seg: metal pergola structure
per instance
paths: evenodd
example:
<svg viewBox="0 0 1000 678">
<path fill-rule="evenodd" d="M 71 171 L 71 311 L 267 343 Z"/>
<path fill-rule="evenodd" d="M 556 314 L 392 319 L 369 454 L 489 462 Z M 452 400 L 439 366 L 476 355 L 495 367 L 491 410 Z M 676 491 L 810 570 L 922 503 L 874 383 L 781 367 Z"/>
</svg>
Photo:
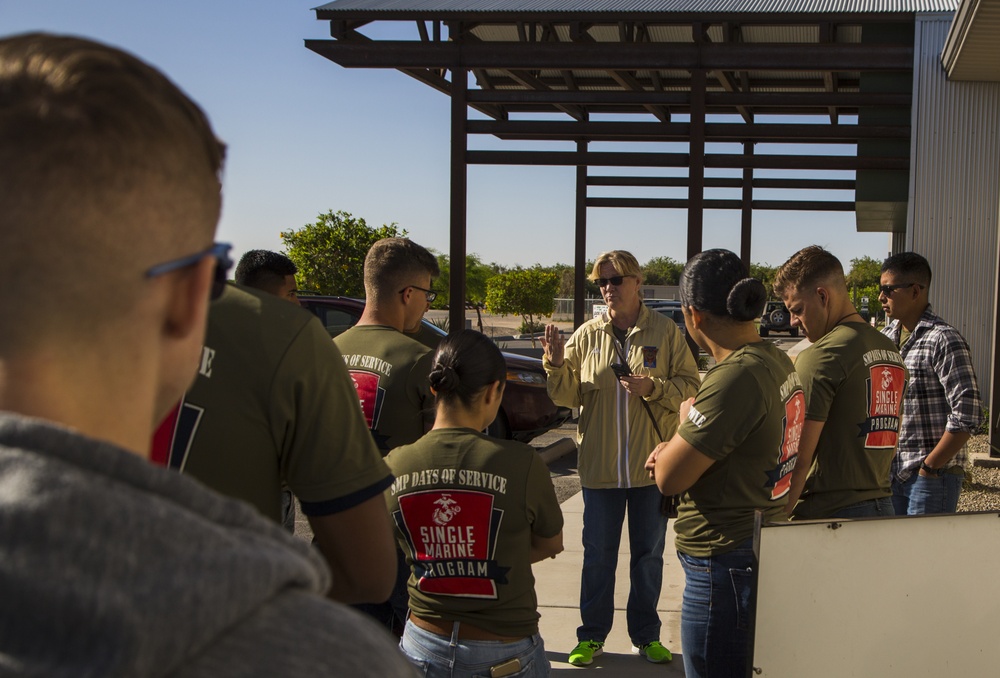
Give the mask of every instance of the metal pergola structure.
<svg viewBox="0 0 1000 678">
<path fill-rule="evenodd" d="M 575 284 L 574 320 L 578 326 L 584 319 L 587 207 L 687 209 L 687 256 L 701 252 L 704 210 L 713 208 L 741 211 L 741 257 L 750 264 L 753 210 L 854 211 L 861 231 L 905 230 L 915 12 L 953 10 L 950 1 L 896 2 L 897 10 L 885 11 L 886 2 L 801 0 L 580 2 L 416 0 L 341 0 L 316 8 L 317 18 L 329 22 L 332 40 L 306 40 L 306 47 L 347 68 L 394 68 L 451 97 L 451 299 L 465 298 L 467 173 L 469 165 L 555 165 L 576 167 Z M 492 135 L 502 140 L 568 141 L 566 151 L 474 150 L 468 142 L 473 135 Z M 412 40 L 373 39 L 363 32 L 377 22 L 399 22 L 412 28 Z M 587 188 L 680 191 L 684 197 L 592 197 Z M 596 150 L 617 142 L 667 143 L 667 152 Z M 851 193 L 855 199 L 792 199 L 796 191 Z M 464 305 L 451 304 L 451 327 L 464 327 Z M 728 189 L 727 199 L 706 198 L 706 190 Z M 803 144 L 820 145 L 829 152 L 798 151 Z M 755 198 L 755 191 L 778 194 L 774 199 Z"/>
</svg>

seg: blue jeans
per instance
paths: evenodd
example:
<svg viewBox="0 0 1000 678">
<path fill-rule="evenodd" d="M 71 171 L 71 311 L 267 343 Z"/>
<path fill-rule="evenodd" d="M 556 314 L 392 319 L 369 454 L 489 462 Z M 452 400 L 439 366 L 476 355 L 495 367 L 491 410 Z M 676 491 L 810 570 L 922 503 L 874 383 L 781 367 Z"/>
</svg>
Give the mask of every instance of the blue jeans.
<svg viewBox="0 0 1000 678">
<path fill-rule="evenodd" d="M 830 518 L 841 518 L 890 517 L 896 515 L 893 506 L 893 502 L 891 497 L 879 497 L 881 498 L 868 500 L 842 508 L 835 512 Z"/>
<path fill-rule="evenodd" d="M 956 513 L 965 473 L 946 473 L 939 477 L 922 477 L 915 471 L 906 481 L 900 481 L 894 478 L 892 484 L 892 500 L 894 509 L 897 515 L 917 515 L 951 513 Z"/>
<path fill-rule="evenodd" d="M 401 650 L 416 667 L 420 675 L 429 678 L 474 678 L 490 676 L 490 668 L 516 658 L 520 661 L 520 670 L 508 675 L 512 678 L 541 678 L 549 675 L 550 667 L 541 637 L 537 634 L 515 642 L 459 640 L 457 623 L 451 638 L 435 634 L 419 627 L 407 620 L 400 646 Z"/>
<path fill-rule="evenodd" d="M 756 566 L 751 539 L 732 550 L 715 556 L 700 558 L 678 552 L 678 557 L 685 572 L 685 584 L 681 613 L 681 638 L 685 677 L 690 678 L 729 678 L 746 676 L 750 650 L 750 643 L 755 605 L 754 570 Z"/>
<path fill-rule="evenodd" d="M 627 507 L 630 548 L 630 590 L 626 611 L 628 632 L 633 644 L 639 646 L 659 639 L 660 621 L 656 608 L 662 586 L 663 556 L 667 519 L 660 510 L 662 496 L 656 485 L 637 488 L 583 489 L 584 506 L 583 523 L 583 542 L 584 550 L 580 599 L 581 625 L 577 631 L 578 641 L 593 640 L 603 642 L 613 626 L 615 575 L 623 523 Z"/>
</svg>

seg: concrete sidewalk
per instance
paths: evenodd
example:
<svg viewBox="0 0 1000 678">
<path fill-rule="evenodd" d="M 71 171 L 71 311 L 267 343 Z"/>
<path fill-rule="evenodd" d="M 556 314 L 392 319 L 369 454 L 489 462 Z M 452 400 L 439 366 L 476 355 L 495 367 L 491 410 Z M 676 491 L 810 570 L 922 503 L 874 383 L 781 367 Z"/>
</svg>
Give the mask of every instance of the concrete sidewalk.
<svg viewBox="0 0 1000 678">
<path fill-rule="evenodd" d="M 664 558 L 663 586 L 657 607 L 662 624 L 661 643 L 675 654 L 672 663 L 658 665 L 650 663 L 632 652 L 632 647 L 627 631 L 625 612 L 629 589 L 629 549 L 627 527 L 623 533 L 616 576 L 614 625 L 604 647 L 604 654 L 596 658 L 590 667 L 573 667 L 567 663 L 568 653 L 577 645 L 576 630 L 580 623 L 579 608 L 580 583 L 583 560 L 582 533 L 583 495 L 580 491 L 561 505 L 565 521 L 564 534 L 565 551 L 554 559 L 548 559 L 533 566 L 540 615 L 540 630 L 554 674 L 589 671 L 599 671 L 600 675 L 621 676 L 684 676 L 680 652 L 680 611 L 684 580 L 683 571 L 675 555 L 673 521 L 669 521 Z"/>
</svg>

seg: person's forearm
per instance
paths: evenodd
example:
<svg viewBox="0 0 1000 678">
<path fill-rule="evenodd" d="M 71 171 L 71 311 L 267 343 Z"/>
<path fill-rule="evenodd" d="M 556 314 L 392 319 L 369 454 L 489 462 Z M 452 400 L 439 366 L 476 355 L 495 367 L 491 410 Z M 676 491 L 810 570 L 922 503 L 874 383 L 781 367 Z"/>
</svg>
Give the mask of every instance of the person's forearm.
<svg viewBox="0 0 1000 678">
<path fill-rule="evenodd" d="M 344 604 L 381 603 L 388 599 L 391 593 L 397 570 L 395 557 L 379 562 L 372 562 L 361 572 L 356 565 L 334 560 L 336 556 L 316 543 L 331 570 L 332 584 L 326 594 L 328 598 Z"/>
<path fill-rule="evenodd" d="M 818 445 L 820 435 L 825 423 L 808 419 L 803 423 L 802 431 L 799 441 L 795 466 L 792 475 L 788 496 L 788 502 L 785 509 L 787 515 L 791 515 L 797 502 L 801 498 L 812 464 L 815 452 Z"/>
<path fill-rule="evenodd" d="M 796 461 L 796 467 L 792 474 L 790 489 L 787 495 L 788 502 L 785 508 L 785 513 L 790 517 L 795 506 L 801 496 L 808 474 L 808 468 L 804 464 L 800 471 L 801 457 Z"/>
<path fill-rule="evenodd" d="M 558 369 L 551 365 L 546 371 L 546 387 L 549 398 L 557 405 L 568 407 L 577 407 L 581 404 L 580 399 L 578 376 L 571 367 L 564 362 Z"/>
<path fill-rule="evenodd" d="M 530 563 L 536 563 L 549 558 L 554 558 L 563 551 L 562 531 L 553 538 L 542 538 L 532 535 L 531 543 L 529 551 Z"/>
<path fill-rule="evenodd" d="M 952 432 L 946 431 L 942 436 L 937 444 L 934 448 L 923 460 L 926 465 L 934 469 L 938 469 L 943 467 L 949 463 L 958 453 L 972 435 L 966 432 Z"/>
<path fill-rule="evenodd" d="M 396 578 L 396 545 L 392 535 L 392 528 L 383 497 L 379 494 L 346 511 L 324 516 L 307 516 L 316 538 L 315 544 L 327 562 L 332 574 L 332 585 L 327 594 L 330 598 L 347 604 L 383 602 L 389 598 Z"/>
</svg>

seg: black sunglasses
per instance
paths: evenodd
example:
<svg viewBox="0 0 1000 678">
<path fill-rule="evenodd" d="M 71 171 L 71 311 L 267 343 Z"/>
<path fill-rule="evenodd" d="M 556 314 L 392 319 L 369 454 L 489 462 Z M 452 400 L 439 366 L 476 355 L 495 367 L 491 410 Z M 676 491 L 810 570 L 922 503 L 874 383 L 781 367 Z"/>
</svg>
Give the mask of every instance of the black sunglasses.
<svg viewBox="0 0 1000 678">
<path fill-rule="evenodd" d="M 601 287 L 606 287 L 610 284 L 615 286 L 619 286 L 623 283 L 624 279 L 628 277 L 633 277 L 630 275 L 626 275 L 622 276 L 615 276 L 608 278 L 598 278 L 594 281 Z"/>
<path fill-rule="evenodd" d="M 208 255 L 216 258 L 216 264 L 211 291 L 211 299 L 217 299 L 224 291 L 227 273 L 233 264 L 228 255 L 233 245 L 226 243 L 215 243 L 209 248 L 187 256 L 156 265 L 147 270 L 145 274 L 147 278 L 152 278 L 195 265 Z"/>
<path fill-rule="evenodd" d="M 409 285 L 398 292 L 401 294 L 408 288 L 412 288 L 417 289 L 425 293 L 427 303 L 432 303 L 436 298 L 437 292 L 414 285 Z"/>
<path fill-rule="evenodd" d="M 895 290 L 909 287 L 914 285 L 920 288 L 924 286 L 916 283 L 901 283 L 903 284 L 883 285 L 879 286 L 880 293 L 889 298 Z"/>
</svg>

